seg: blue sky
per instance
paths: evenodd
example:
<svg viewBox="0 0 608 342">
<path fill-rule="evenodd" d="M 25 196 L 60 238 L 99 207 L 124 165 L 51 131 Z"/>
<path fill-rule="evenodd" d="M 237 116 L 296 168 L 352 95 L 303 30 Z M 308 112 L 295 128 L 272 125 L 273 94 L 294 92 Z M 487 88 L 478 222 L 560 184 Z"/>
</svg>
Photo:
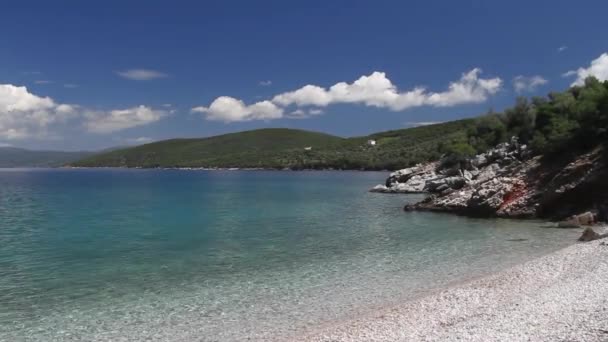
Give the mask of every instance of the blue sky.
<svg viewBox="0 0 608 342">
<path fill-rule="evenodd" d="M 608 26 L 606 1 L 558 1 L 434 1 L 416 2 L 394 1 L 97 1 L 24 1 L 3 4 L 0 16 L 0 145 L 67 150 L 96 149 L 175 137 L 198 137 L 262 127 L 293 127 L 349 136 L 479 115 L 491 108 L 499 110 L 512 104 L 516 96 L 544 95 L 551 90 L 562 90 L 586 74 L 608 79 Z"/>
</svg>

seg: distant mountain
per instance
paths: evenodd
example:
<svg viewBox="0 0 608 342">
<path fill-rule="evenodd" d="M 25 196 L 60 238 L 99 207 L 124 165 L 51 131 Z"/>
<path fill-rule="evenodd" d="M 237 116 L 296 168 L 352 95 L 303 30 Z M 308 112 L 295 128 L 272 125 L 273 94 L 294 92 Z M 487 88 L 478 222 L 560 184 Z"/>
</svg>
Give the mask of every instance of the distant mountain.
<svg viewBox="0 0 608 342">
<path fill-rule="evenodd" d="M 467 129 L 474 125 L 473 118 L 426 126 L 383 132 L 361 137 L 343 138 L 322 133 L 301 130 L 276 128 L 255 130 L 197 139 L 173 139 L 102 153 L 71 163 L 73 166 L 96 167 L 108 166 L 119 167 L 201 167 L 236 168 L 347 169 L 395 169 L 438 158 L 441 153 L 442 144 L 448 141 L 466 136 Z"/>
<path fill-rule="evenodd" d="M 4 168 L 19 167 L 54 167 L 61 166 L 74 161 L 93 155 L 93 152 L 74 152 L 52 151 L 36 151 L 12 147 L 0 147 L 0 167 Z"/>
</svg>

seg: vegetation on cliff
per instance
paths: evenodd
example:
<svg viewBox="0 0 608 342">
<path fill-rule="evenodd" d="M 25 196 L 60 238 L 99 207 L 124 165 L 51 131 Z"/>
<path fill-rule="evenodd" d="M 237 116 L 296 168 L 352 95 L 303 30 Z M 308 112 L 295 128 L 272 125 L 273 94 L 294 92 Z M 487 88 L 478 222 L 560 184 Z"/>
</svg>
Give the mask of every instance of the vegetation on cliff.
<svg viewBox="0 0 608 342">
<path fill-rule="evenodd" d="M 600 82 L 595 78 L 591 77 L 586 80 L 584 85 L 572 87 L 565 92 L 552 92 L 547 97 L 518 98 L 516 104 L 502 113 L 490 113 L 476 120 L 476 124 L 469 128 L 465 137 L 459 137 L 448 142 L 442 147 L 444 152 L 457 156 L 471 156 L 485 151 L 499 143 L 506 141 L 513 136 L 518 137 L 521 143 L 528 144 L 536 154 L 543 154 L 549 157 L 553 156 L 556 152 L 576 153 L 587 150 L 608 141 L 608 81 Z"/>
</svg>

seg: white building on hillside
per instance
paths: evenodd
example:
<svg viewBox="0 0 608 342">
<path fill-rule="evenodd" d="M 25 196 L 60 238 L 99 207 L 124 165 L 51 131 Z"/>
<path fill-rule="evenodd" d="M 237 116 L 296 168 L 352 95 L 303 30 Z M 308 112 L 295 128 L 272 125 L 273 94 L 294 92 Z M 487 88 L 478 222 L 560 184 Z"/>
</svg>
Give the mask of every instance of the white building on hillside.
<svg viewBox="0 0 608 342">
<path fill-rule="evenodd" d="M 375 146 L 377 144 L 376 140 L 371 139 L 367 141 L 367 144 L 370 146 Z"/>
</svg>

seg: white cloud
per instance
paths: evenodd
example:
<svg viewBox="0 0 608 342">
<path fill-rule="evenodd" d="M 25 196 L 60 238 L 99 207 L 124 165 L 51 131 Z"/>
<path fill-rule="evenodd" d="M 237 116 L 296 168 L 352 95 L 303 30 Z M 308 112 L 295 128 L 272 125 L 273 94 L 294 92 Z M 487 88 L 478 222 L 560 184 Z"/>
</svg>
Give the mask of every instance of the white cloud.
<svg viewBox="0 0 608 342">
<path fill-rule="evenodd" d="M 428 121 L 424 122 L 424 121 L 422 122 L 406 122 L 405 125 L 407 126 L 414 127 L 418 127 L 432 125 L 441 123 L 444 121 Z"/>
<path fill-rule="evenodd" d="M 428 94 L 428 99 L 426 99 L 425 104 L 440 107 L 446 107 L 471 103 L 481 103 L 487 100 L 488 97 L 496 93 L 501 89 L 502 81 L 500 78 L 482 79 L 478 77 L 482 69 L 476 68 L 463 74 L 460 80 L 456 82 L 452 82 L 449 86 L 448 90 L 444 92 Z"/>
<path fill-rule="evenodd" d="M 311 116 L 323 114 L 324 112 L 323 110 L 315 108 L 306 110 L 306 109 L 299 108 L 285 115 L 285 117 L 292 119 L 303 119 L 310 118 Z"/>
<path fill-rule="evenodd" d="M 63 85 L 65 86 L 63 87 L 68 88 L 75 88 L 80 87 L 76 84 L 67 83 Z"/>
<path fill-rule="evenodd" d="M 105 111 L 86 111 L 84 115 L 86 116 L 85 126 L 88 131 L 95 133 L 109 133 L 125 129 L 148 124 L 158 121 L 168 115 L 168 112 L 163 110 L 155 110 L 146 106 L 141 105 L 133 108 Z"/>
<path fill-rule="evenodd" d="M 295 116 L 306 116 L 307 114 L 308 113 L 304 110 L 302 109 L 298 109 L 288 114 Z"/>
<path fill-rule="evenodd" d="M 306 106 L 310 105 L 321 106 L 326 106 L 331 103 L 331 98 L 326 90 L 322 87 L 311 85 L 307 85 L 297 90 L 277 95 L 271 101 L 282 106 L 287 106 L 293 104 L 300 106 Z"/>
<path fill-rule="evenodd" d="M 577 79 L 570 85 L 574 86 L 578 86 L 583 85 L 586 78 L 590 76 L 594 76 L 601 81 L 608 80 L 608 53 L 604 53 L 590 63 L 589 67 L 585 68 L 580 68 L 576 70 L 572 70 L 565 73 L 562 75 L 565 77 L 576 75 Z"/>
<path fill-rule="evenodd" d="M 513 80 L 513 84 L 514 90 L 518 93 L 528 92 L 532 92 L 536 90 L 540 86 L 544 85 L 548 83 L 548 81 L 542 77 L 537 75 L 528 77 L 522 75 L 518 75 Z"/>
<path fill-rule="evenodd" d="M 481 69 L 474 69 L 467 73 L 463 74 L 459 81 L 451 83 L 447 91 L 436 93 L 429 93 L 422 86 L 406 92 L 399 92 L 397 88 L 386 76 L 384 72 L 374 72 L 368 76 L 363 76 L 352 83 L 341 82 L 332 86 L 327 90 L 319 86 L 307 85 L 295 91 L 279 94 L 273 98 L 272 102 L 285 106 L 291 105 L 304 106 L 312 105 L 322 107 L 332 104 L 343 103 L 358 103 L 381 108 L 386 108 L 396 111 L 404 110 L 413 107 L 427 105 L 440 107 L 456 105 L 466 103 L 477 103 L 485 101 L 489 95 L 496 93 L 501 87 L 502 82 L 499 78 L 483 79 L 478 78 Z"/>
<path fill-rule="evenodd" d="M 561 45 L 558 49 L 557 48 L 558 52 L 562 52 L 566 50 L 568 47 L 564 45 L 562 47 Z"/>
<path fill-rule="evenodd" d="M 128 138 L 124 139 L 125 142 L 131 144 L 145 144 L 154 141 L 154 139 L 149 137 L 138 137 L 136 138 Z"/>
<path fill-rule="evenodd" d="M 251 105 L 246 105 L 243 101 L 227 96 L 221 96 L 214 100 L 209 107 L 194 107 L 191 111 L 204 114 L 207 120 L 231 122 L 258 120 L 267 120 L 281 118 L 283 115 L 283 110 L 271 102 L 267 101 L 257 102 Z"/>
<path fill-rule="evenodd" d="M 310 115 L 319 115 L 324 113 L 324 111 L 320 109 L 310 109 L 309 112 Z"/>
<path fill-rule="evenodd" d="M 268 86 L 272 85 L 272 81 L 270 80 L 263 80 L 259 82 L 259 85 L 262 86 Z"/>
<path fill-rule="evenodd" d="M 69 124 L 86 127 L 89 131 L 97 133 L 106 133 L 150 123 L 162 119 L 168 112 L 161 110 L 156 110 L 143 106 L 135 107 L 130 109 L 105 111 L 88 109 L 77 105 L 56 103 L 52 98 L 39 96 L 29 92 L 26 87 L 7 84 L 0 84 L 0 139 L 9 140 L 31 138 L 46 139 L 57 138 L 57 132 L 74 126 Z"/>
<path fill-rule="evenodd" d="M 42 85 L 54 83 L 53 81 L 47 80 L 35 80 L 34 83 L 37 84 Z"/>
<path fill-rule="evenodd" d="M 425 106 L 445 107 L 471 103 L 480 103 L 486 100 L 491 95 L 499 91 L 503 81 L 499 78 L 482 79 L 478 77 L 482 70 L 476 68 L 466 73 L 457 81 L 451 83 L 445 92 L 427 92 L 425 88 L 418 87 L 406 92 L 399 92 L 397 88 L 386 76 L 385 72 L 375 72 L 366 76 L 362 76 L 352 83 L 340 82 L 335 84 L 327 89 L 316 85 L 306 85 L 296 90 L 275 95 L 270 101 L 264 101 L 251 105 L 246 105 L 240 100 L 231 97 L 223 96 L 218 98 L 208 107 L 195 107 L 192 111 L 207 113 L 208 119 L 228 122 L 261 119 L 274 119 L 283 117 L 283 109 L 290 106 L 303 107 L 311 106 L 318 107 L 306 113 L 301 113 L 296 109 L 286 116 L 301 118 L 303 114 L 308 115 L 317 115 L 322 113 L 320 107 L 343 103 L 359 104 L 399 111 L 414 107 Z M 254 111 L 253 108 L 265 103 L 265 111 Z"/>
<path fill-rule="evenodd" d="M 120 76 L 127 79 L 140 81 L 144 81 L 168 77 L 169 76 L 165 73 L 158 71 L 146 69 L 131 69 L 123 71 L 117 71 L 116 73 Z"/>
<path fill-rule="evenodd" d="M 52 124 L 65 121 L 75 114 L 75 106 L 64 104 L 58 104 L 48 97 L 41 97 L 30 93 L 26 87 L 22 86 L 16 86 L 9 84 L 0 84 L 0 138 L 9 139 L 20 139 L 36 135 L 40 136 L 45 135 L 48 127 Z"/>
</svg>

